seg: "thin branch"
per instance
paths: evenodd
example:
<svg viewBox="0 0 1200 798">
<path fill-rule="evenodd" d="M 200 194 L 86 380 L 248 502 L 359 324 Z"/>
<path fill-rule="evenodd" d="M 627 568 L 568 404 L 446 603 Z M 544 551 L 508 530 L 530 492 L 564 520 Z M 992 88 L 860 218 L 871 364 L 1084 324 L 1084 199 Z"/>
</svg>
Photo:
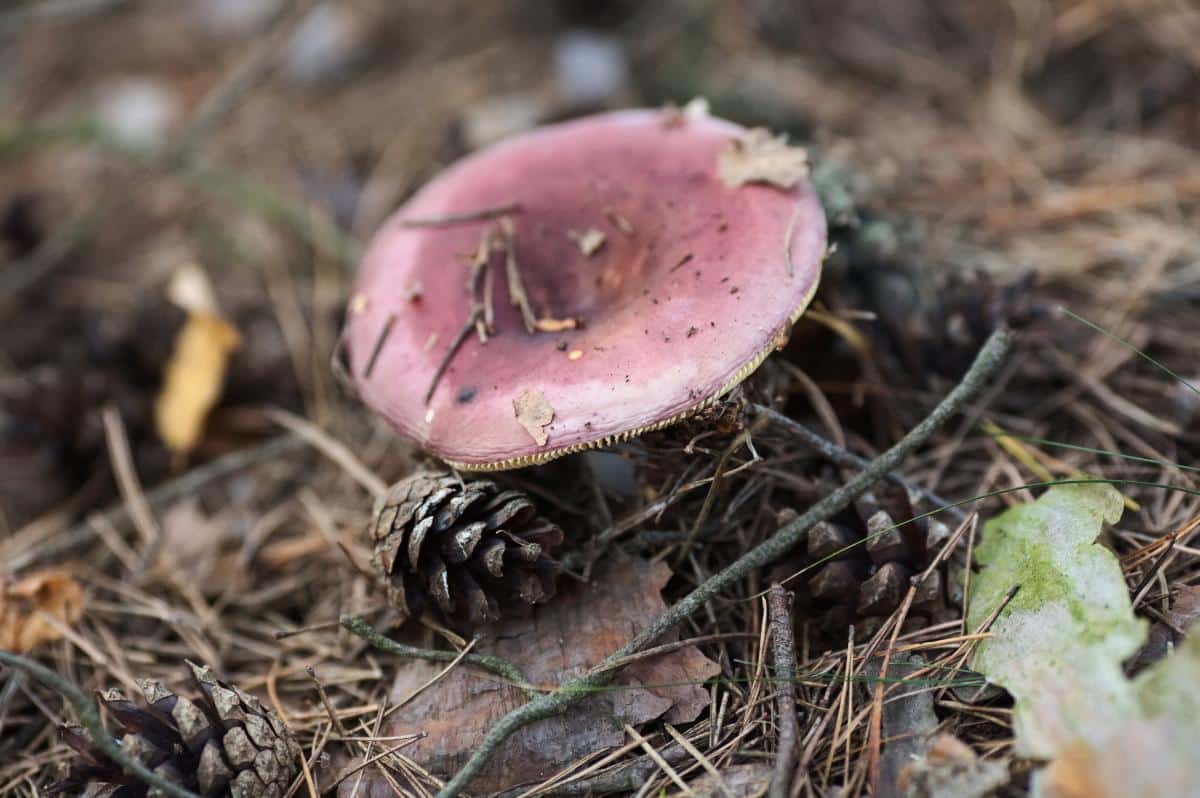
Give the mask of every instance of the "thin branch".
<svg viewBox="0 0 1200 798">
<path fill-rule="evenodd" d="M 41 664 L 12 653 L 0 651 L 0 664 L 4 664 L 23 672 L 49 688 L 60 693 L 75 710 L 80 724 L 85 728 L 95 746 L 114 762 L 152 787 L 173 798 L 201 798 L 196 794 L 165 779 L 128 755 L 103 726 L 97 706 L 77 687 L 63 677 Z"/>
<path fill-rule="evenodd" d="M 775 685 L 777 693 L 777 722 L 779 729 L 775 763 L 769 790 L 769 798 L 787 798 L 790 791 L 790 782 L 795 760 L 798 733 L 796 715 L 795 682 L 796 670 L 792 612 L 793 594 L 776 583 L 768 592 L 767 600 L 769 608 Z"/>
<path fill-rule="evenodd" d="M 407 658 L 438 662 L 451 662 L 459 658 L 459 653 L 420 648 L 399 643 L 380 633 L 363 618 L 355 615 L 342 615 L 340 624 L 346 629 L 379 650 Z M 531 702 L 542 695 L 531 686 L 517 667 L 506 659 L 492 655 L 471 653 L 461 658 L 464 662 L 481 667 L 504 679 L 520 689 Z"/>
<path fill-rule="evenodd" d="M 401 227 L 411 228 L 422 227 L 441 227 L 489 220 L 520 212 L 522 207 L 515 202 L 503 205 L 471 211 L 458 213 L 450 213 L 432 217 L 400 219 L 397 223 Z"/>
<path fill-rule="evenodd" d="M 476 323 L 481 319 L 479 308 L 472 308 L 466 321 L 452 341 L 439 364 L 423 397 L 422 404 L 428 404 L 455 354 L 476 327 Z"/>
<path fill-rule="evenodd" d="M 488 267 L 495 228 L 493 227 L 483 233 L 476 253 L 471 262 L 466 287 L 469 299 L 467 319 L 447 348 L 432 377 L 430 383 L 423 396 L 423 404 L 428 405 L 450 364 L 473 330 L 477 331 L 481 344 L 486 344 L 488 333 L 492 332 L 491 285 L 489 278 L 491 271 Z M 480 298 L 481 280 L 484 297 Z"/>
<path fill-rule="evenodd" d="M 929 415 L 890 449 L 883 453 L 858 475 L 814 505 L 800 517 L 776 531 L 772 536 L 697 587 L 589 673 L 563 684 L 553 692 L 532 700 L 502 717 L 489 731 L 471 757 L 438 794 L 438 798 L 453 798 L 460 795 L 512 733 L 530 723 L 559 714 L 597 688 L 604 686 L 613 676 L 613 664 L 650 645 L 678 624 L 698 611 L 725 589 L 793 549 L 813 525 L 831 517 L 892 471 L 910 454 L 926 442 L 936 430 L 975 396 L 1003 361 L 1010 347 L 1011 337 L 1007 330 L 999 329 L 991 334 L 962 380 Z"/>
<path fill-rule="evenodd" d="M 861 470 L 869 466 L 871 461 L 852 452 L 827 439 L 798 422 L 767 406 L 760 404 L 750 404 L 750 410 L 787 430 L 837 465 Z M 925 489 L 897 474 L 887 474 L 886 478 L 891 480 L 908 490 L 918 493 L 960 522 L 967 517 L 966 513 L 933 491 Z"/>
<path fill-rule="evenodd" d="M 503 232 L 505 252 L 505 265 L 509 296 L 512 305 L 520 310 L 527 332 L 531 334 L 537 330 L 537 318 L 533 311 L 524 287 L 516 254 L 516 235 L 514 226 L 511 219 L 503 218 L 500 223 Z"/>
<path fill-rule="evenodd" d="M 397 316 L 393 312 L 388 314 L 384 324 L 373 346 L 365 368 L 363 374 L 363 379 L 368 379 L 371 377 L 379 356 L 393 328 Z"/>
</svg>

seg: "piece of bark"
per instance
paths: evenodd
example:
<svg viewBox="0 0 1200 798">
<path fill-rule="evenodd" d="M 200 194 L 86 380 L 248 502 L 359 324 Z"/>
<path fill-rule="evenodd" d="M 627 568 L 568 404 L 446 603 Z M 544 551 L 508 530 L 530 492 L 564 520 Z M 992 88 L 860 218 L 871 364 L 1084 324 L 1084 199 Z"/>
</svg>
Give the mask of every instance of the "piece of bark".
<svg viewBox="0 0 1200 798">
<path fill-rule="evenodd" d="M 900 686 L 887 694 L 883 705 L 882 724 L 882 736 L 885 741 L 880 760 L 880 777 L 878 787 L 880 798 L 901 798 L 905 793 L 898 779 L 903 768 L 916 758 L 925 754 L 928 748 L 928 737 L 937 730 L 938 720 L 934 710 L 933 694 L 923 680 L 907 683 L 903 681 L 908 675 L 924 666 L 924 660 L 918 655 L 897 654 L 891 660 L 886 677 L 888 682 L 901 681 Z M 872 660 L 866 668 L 872 680 L 880 677 L 880 660 Z"/>
<path fill-rule="evenodd" d="M 719 673 L 721 668 L 693 647 L 688 647 L 634 663 L 617 672 L 612 687 L 582 701 L 564 715 L 536 722 L 514 733 L 471 786 L 476 793 L 499 791 L 521 783 L 541 781 L 580 756 L 625 742 L 623 724 L 638 725 L 658 718 L 674 724 L 692 722 L 710 702 L 703 683 Z M 660 592 L 672 574 L 666 565 L 615 555 L 598 568 L 590 585 L 567 582 L 553 602 L 537 607 L 530 618 L 506 620 L 489 628 L 489 639 L 476 646 L 475 652 L 501 656 L 516 665 L 532 685 L 550 688 L 588 670 L 627 641 L 667 607 Z M 460 768 L 496 720 L 525 701 L 521 691 L 476 668 L 458 667 L 391 716 L 386 735 L 426 732 L 428 736 L 404 752 L 435 774 L 446 775 Z M 403 664 L 394 681 L 391 702 L 403 702 L 444 666 L 416 661 Z M 662 644 L 678 639 L 669 635 Z"/>
</svg>

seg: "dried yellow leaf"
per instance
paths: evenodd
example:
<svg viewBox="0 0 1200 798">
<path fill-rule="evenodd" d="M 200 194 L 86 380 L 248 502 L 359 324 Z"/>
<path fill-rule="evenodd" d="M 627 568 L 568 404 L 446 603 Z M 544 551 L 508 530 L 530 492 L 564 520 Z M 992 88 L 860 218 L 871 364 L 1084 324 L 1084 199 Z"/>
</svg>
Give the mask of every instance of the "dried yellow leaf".
<svg viewBox="0 0 1200 798">
<path fill-rule="evenodd" d="M 203 312 L 192 312 L 177 338 L 173 354 L 165 369 L 163 385 L 156 402 L 155 417 L 157 432 L 166 445 L 174 452 L 185 453 L 193 449 L 200 437 L 207 415 L 220 396 L 229 357 L 240 343 L 240 336 L 232 325 L 214 314 Z"/>
<path fill-rule="evenodd" d="M 83 608 L 83 590 L 77 581 L 65 571 L 55 569 L 38 572 L 8 584 L 0 583 L 0 650 L 21 653 L 27 652 L 43 643 L 61 639 L 61 633 L 46 615 L 68 625 L 75 623 L 81 617 Z"/>
<path fill-rule="evenodd" d="M 744 138 L 731 140 L 728 146 L 718 155 L 718 175 L 727 187 L 737 187 L 749 183 L 768 183 L 780 188 L 791 189 L 808 175 L 807 153 L 805 148 L 789 146 L 784 135 L 774 136 L 765 128 L 756 128 L 749 131 Z"/>
</svg>

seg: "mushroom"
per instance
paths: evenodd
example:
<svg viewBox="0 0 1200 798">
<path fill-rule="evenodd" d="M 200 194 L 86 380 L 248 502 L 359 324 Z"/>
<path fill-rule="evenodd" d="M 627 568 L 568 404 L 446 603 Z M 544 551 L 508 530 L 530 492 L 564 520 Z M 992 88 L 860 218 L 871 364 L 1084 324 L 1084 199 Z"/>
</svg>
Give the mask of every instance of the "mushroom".
<svg viewBox="0 0 1200 798">
<path fill-rule="evenodd" d="M 804 152 L 707 114 L 638 110 L 607 113 L 543 128 L 472 154 L 435 177 L 384 224 L 366 251 L 348 313 L 345 337 L 351 374 L 362 399 L 400 432 L 458 469 L 495 470 L 527 466 L 671 425 L 710 404 L 739 384 L 785 339 L 816 291 L 825 244 L 825 220 L 819 202 L 795 160 Z"/>
</svg>

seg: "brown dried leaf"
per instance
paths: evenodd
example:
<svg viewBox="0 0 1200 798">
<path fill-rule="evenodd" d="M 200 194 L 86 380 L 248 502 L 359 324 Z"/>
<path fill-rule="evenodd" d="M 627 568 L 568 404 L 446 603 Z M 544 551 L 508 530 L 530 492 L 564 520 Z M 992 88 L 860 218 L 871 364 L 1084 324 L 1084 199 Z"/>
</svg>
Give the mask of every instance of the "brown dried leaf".
<svg viewBox="0 0 1200 798">
<path fill-rule="evenodd" d="M 1173 625 L 1182 631 L 1188 632 L 1190 628 L 1200 617 L 1200 586 L 1186 585 L 1177 590 L 1173 599 L 1171 609 L 1167 614 Z"/>
<path fill-rule="evenodd" d="M 951 734 L 942 733 L 932 739 L 925 754 L 914 759 L 901 770 L 897 783 L 898 790 L 908 798 L 983 798 L 994 795 L 996 790 L 1009 780 L 1008 769 L 1003 762 L 980 759 L 971 748 Z"/>
<path fill-rule="evenodd" d="M 485 793 L 544 778 L 584 754 L 624 742 L 623 724 L 636 726 L 659 718 L 672 723 L 690 723 L 708 704 L 709 696 L 702 683 L 718 674 L 720 667 L 691 646 L 650 659 L 634 663 L 616 673 L 614 689 L 596 692 L 573 707 L 566 715 L 537 722 L 514 733 L 472 785 L 472 793 Z M 517 665 L 532 685 L 557 685 L 595 666 L 666 608 L 660 592 L 672 574 L 666 564 L 615 556 L 598 570 L 590 584 L 568 583 L 553 602 L 537 607 L 531 619 L 509 619 L 493 627 L 491 639 L 478 645 L 474 651 L 502 656 Z M 447 774 L 461 766 L 496 720 L 525 701 L 523 693 L 475 667 L 459 667 L 394 714 L 386 735 L 427 732 L 429 736 L 407 749 L 405 753 L 436 773 Z M 403 702 L 442 668 L 439 664 L 416 662 L 405 664 L 393 684 L 392 703 Z"/>
<path fill-rule="evenodd" d="M 73 624 L 81 617 L 83 608 L 83 590 L 77 581 L 65 571 L 53 569 L 37 572 L 14 582 L 0 585 L 0 649 L 11 652 L 24 653 L 43 643 L 61 639 L 61 634 L 42 614 L 49 615 L 65 624 Z"/>
<path fill-rule="evenodd" d="M 513 402 L 514 413 L 518 421 L 539 446 L 547 445 L 548 436 L 544 428 L 552 422 L 554 417 L 554 410 L 541 391 L 533 391 L 526 389 Z"/>
<path fill-rule="evenodd" d="M 165 567 L 183 576 L 188 583 L 195 585 L 206 593 L 218 593 L 233 586 L 240 575 L 235 556 L 225 556 L 231 530 L 228 524 L 204 513 L 197 498 L 188 497 L 170 506 L 162 516 L 161 526 L 164 538 L 161 552 L 162 562 Z"/>
<path fill-rule="evenodd" d="M 731 188 L 751 183 L 767 183 L 786 190 L 792 188 L 808 175 L 807 153 L 805 148 L 789 146 L 785 135 L 774 136 L 765 128 L 756 128 L 749 131 L 743 139 L 733 139 L 718 157 L 718 174 L 724 184 Z"/>
</svg>

